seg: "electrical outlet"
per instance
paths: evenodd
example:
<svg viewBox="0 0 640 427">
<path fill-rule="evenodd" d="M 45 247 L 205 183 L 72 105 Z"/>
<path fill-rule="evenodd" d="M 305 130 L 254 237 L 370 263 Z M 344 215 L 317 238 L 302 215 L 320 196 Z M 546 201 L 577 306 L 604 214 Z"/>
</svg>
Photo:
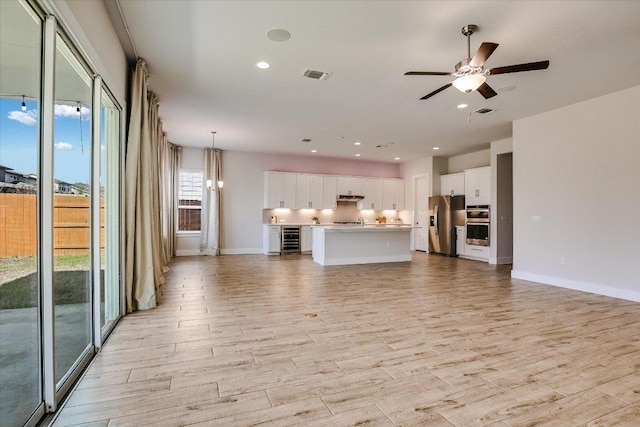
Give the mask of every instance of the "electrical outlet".
<svg viewBox="0 0 640 427">
<path fill-rule="evenodd" d="M 566 264 L 566 260 L 564 256 L 560 258 L 560 263 L 561 265 L 565 265 Z"/>
<path fill-rule="evenodd" d="M 540 223 L 542 219 L 541 216 L 537 215 L 535 215 L 531 217 L 532 222 Z"/>
</svg>

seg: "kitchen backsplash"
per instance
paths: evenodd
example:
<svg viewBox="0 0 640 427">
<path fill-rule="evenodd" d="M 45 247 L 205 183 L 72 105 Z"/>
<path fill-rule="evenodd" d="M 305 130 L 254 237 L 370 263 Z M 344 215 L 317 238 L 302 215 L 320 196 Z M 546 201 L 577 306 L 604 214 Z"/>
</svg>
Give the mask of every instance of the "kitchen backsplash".
<svg viewBox="0 0 640 427">
<path fill-rule="evenodd" d="M 394 222 L 399 216 L 399 211 L 365 210 L 357 210 L 357 203 L 349 202 L 338 202 L 336 210 L 304 209 L 263 209 L 263 223 L 270 223 L 272 217 L 277 216 L 280 223 L 312 223 L 312 217 L 317 216 L 320 223 L 330 223 L 344 221 L 357 221 L 358 217 L 364 218 L 367 223 L 374 223 L 377 217 L 385 216 L 388 223 Z"/>
</svg>

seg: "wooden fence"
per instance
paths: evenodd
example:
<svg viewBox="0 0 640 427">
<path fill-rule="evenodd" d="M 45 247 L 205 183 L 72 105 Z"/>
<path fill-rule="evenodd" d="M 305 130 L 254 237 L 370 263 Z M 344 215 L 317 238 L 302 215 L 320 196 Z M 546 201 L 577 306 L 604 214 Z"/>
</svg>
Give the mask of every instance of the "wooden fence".
<svg viewBox="0 0 640 427">
<path fill-rule="evenodd" d="M 24 194 L 0 193 L 0 258 L 10 257 L 33 256 L 37 254 L 37 228 L 36 224 L 37 212 L 37 200 L 35 194 Z M 88 254 L 90 246 L 90 200 L 89 196 L 65 195 L 54 195 L 54 255 Z M 101 200 L 101 243 L 104 243 L 104 204 Z"/>
</svg>

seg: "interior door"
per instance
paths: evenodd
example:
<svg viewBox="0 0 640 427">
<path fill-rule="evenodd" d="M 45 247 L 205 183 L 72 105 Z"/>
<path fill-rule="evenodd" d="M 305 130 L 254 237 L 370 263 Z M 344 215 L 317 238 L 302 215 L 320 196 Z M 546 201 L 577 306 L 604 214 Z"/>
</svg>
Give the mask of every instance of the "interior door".
<svg viewBox="0 0 640 427">
<path fill-rule="evenodd" d="M 425 175 L 414 178 L 414 216 L 416 229 L 414 229 L 414 234 L 415 250 L 427 252 L 428 248 L 428 234 L 429 230 L 428 217 L 428 198 L 430 193 L 429 188 L 429 177 Z"/>
</svg>

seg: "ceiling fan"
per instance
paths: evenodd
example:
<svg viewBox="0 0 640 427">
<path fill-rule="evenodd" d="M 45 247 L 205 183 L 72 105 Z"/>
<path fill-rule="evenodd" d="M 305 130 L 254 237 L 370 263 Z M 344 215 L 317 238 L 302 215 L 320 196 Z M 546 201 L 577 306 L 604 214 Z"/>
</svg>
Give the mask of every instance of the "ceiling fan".
<svg viewBox="0 0 640 427">
<path fill-rule="evenodd" d="M 467 59 L 461 61 L 455 65 L 455 69 L 454 73 L 442 72 L 410 71 L 405 73 L 405 75 L 426 75 L 453 76 L 457 79 L 445 85 L 419 99 L 427 99 L 452 86 L 463 92 L 468 93 L 477 90 L 486 100 L 498 94 L 486 83 L 487 76 L 498 74 L 502 74 L 536 70 L 547 69 L 549 65 L 549 60 L 494 68 L 487 70 L 483 70 L 484 63 L 499 45 L 496 43 L 491 43 L 483 42 L 472 58 L 470 55 L 470 37 L 478 28 L 476 25 L 470 24 L 465 26 L 461 29 L 461 33 L 467 37 Z"/>
</svg>

